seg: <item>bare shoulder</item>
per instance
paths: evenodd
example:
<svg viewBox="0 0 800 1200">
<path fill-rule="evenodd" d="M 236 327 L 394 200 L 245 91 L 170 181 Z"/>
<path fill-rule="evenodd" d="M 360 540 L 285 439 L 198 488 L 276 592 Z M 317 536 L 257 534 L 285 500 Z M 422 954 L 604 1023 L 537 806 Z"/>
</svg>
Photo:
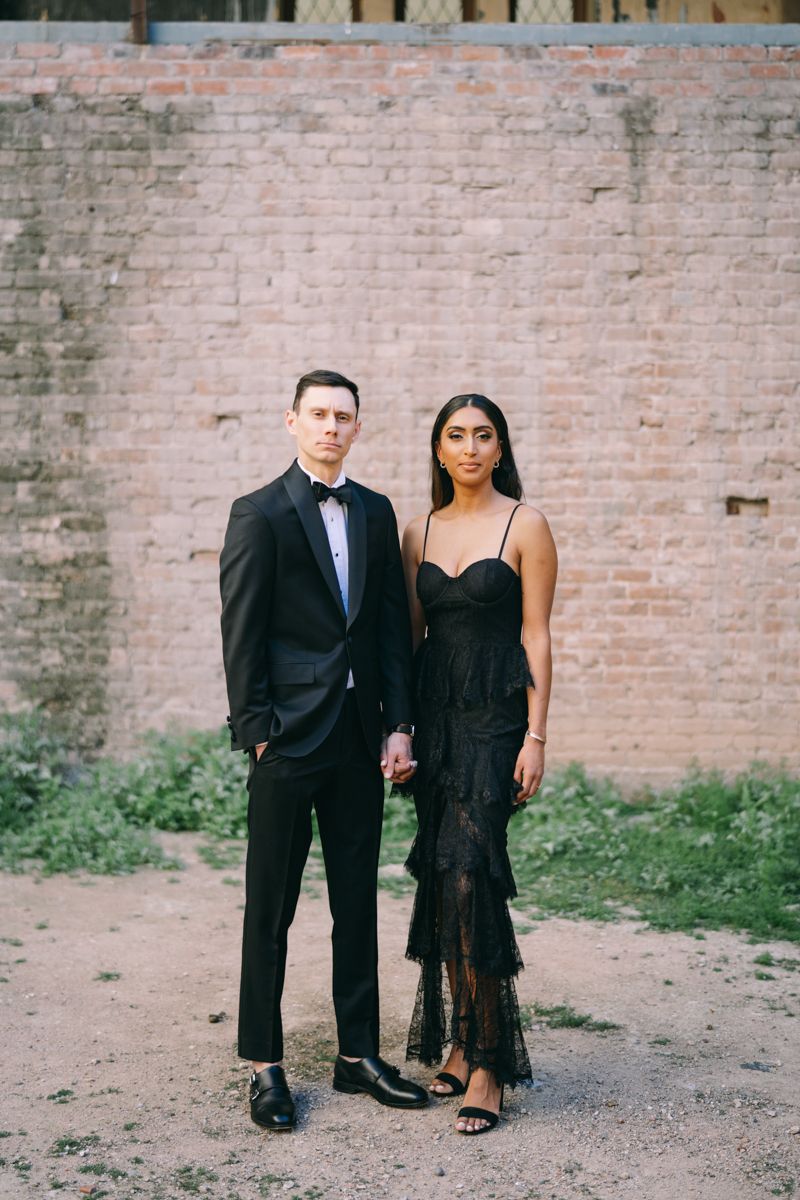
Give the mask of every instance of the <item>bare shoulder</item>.
<svg viewBox="0 0 800 1200">
<path fill-rule="evenodd" d="M 426 526 L 428 519 L 428 514 L 422 514 L 410 522 L 405 528 L 402 541 L 404 550 L 414 552 L 419 551 L 420 557 L 424 540 Z"/>
<path fill-rule="evenodd" d="M 542 512 L 531 506 L 523 505 L 515 515 L 513 527 L 513 543 L 520 556 L 520 562 L 523 569 L 526 563 L 532 565 L 537 562 L 539 566 L 550 564 L 554 569 L 557 562 L 557 553 L 553 537 L 547 520 Z"/>
<path fill-rule="evenodd" d="M 546 538 L 550 536 L 550 529 L 546 518 L 541 511 L 529 505 L 522 503 L 514 517 L 515 531 L 518 537 L 521 535 L 527 538 Z"/>
</svg>

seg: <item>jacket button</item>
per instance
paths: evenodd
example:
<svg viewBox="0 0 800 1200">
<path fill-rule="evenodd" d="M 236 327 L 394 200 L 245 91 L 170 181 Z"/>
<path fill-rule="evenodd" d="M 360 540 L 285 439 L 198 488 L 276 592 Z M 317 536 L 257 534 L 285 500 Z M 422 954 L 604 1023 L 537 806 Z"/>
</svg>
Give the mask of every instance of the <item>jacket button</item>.
<svg viewBox="0 0 800 1200">
<path fill-rule="evenodd" d="M 348 643 L 352 643 L 353 639 L 351 635 L 349 635 L 347 639 Z"/>
</svg>

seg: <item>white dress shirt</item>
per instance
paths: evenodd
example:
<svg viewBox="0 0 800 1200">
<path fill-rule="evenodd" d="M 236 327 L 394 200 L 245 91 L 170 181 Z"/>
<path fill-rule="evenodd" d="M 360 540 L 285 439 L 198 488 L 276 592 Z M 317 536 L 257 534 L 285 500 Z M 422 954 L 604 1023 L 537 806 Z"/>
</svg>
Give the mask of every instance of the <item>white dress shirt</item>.
<svg viewBox="0 0 800 1200">
<path fill-rule="evenodd" d="M 331 497 L 318 505 L 324 524 L 333 560 L 345 612 L 346 615 L 348 611 L 349 575 L 349 556 L 347 535 L 348 507 Z M 325 483 L 309 471 L 297 459 L 297 464 L 312 482 Z M 343 467 L 332 487 L 340 487 L 347 481 Z M 354 687 L 352 671 L 350 671 L 346 688 Z"/>
</svg>

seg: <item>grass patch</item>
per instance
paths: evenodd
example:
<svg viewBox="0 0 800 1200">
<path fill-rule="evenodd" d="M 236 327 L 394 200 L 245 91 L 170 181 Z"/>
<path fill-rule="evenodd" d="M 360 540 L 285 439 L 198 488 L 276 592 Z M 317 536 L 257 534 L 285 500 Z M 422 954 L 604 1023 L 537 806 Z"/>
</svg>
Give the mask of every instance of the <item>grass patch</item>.
<svg viewBox="0 0 800 1200">
<path fill-rule="evenodd" d="M 800 923 L 795 908 L 800 895 L 800 781 L 759 763 L 729 784 L 718 774 L 691 770 L 679 786 L 658 794 L 647 791 L 626 803 L 610 782 L 592 781 L 578 763 L 548 776 L 534 803 L 509 825 L 509 849 L 520 895 L 515 903 L 535 916 L 556 915 L 615 921 L 620 907 L 639 916 L 655 929 L 694 932 L 699 925 L 707 929 L 729 926 L 760 936 L 800 941 Z"/>
<path fill-rule="evenodd" d="M 509 849 L 519 893 L 514 903 L 522 923 L 555 915 L 605 921 L 633 915 L 658 930 L 683 930 L 702 940 L 703 930 L 729 926 L 750 934 L 753 942 L 779 938 L 800 942 L 800 780 L 760 763 L 728 783 L 721 774 L 691 769 L 677 787 L 658 793 L 646 789 L 626 802 L 610 781 L 593 780 L 579 763 L 549 773 L 535 799 L 509 824 Z M 246 837 L 247 756 L 230 753 L 227 732 L 148 737 L 138 757 L 123 765 L 106 759 L 87 765 L 70 765 L 68 749 L 40 711 L 0 718 L 0 868 L 16 871 L 35 868 L 45 874 L 83 869 L 96 873 L 127 873 L 144 864 L 175 868 L 153 837 L 154 830 L 205 832 L 209 839 L 200 856 L 215 869 L 239 867 Z M 398 796 L 386 798 L 380 866 L 396 866 L 405 860 L 417 828 L 413 802 Z M 401 896 L 414 889 L 411 877 L 390 871 L 381 875 L 380 885 Z M 304 885 L 325 877 L 315 841 Z M 800 960 L 786 959 L 774 964 L 793 971 Z"/>
<path fill-rule="evenodd" d="M 549 916 L 579 917 L 606 922 L 628 914 L 659 930 L 682 930 L 704 941 L 703 930 L 726 926 L 749 932 L 756 941 L 778 938 L 800 942 L 800 780 L 758 763 L 729 783 L 718 773 L 691 769 L 677 787 L 658 793 L 646 789 L 626 802 L 611 782 L 591 779 L 579 763 L 549 773 L 534 801 L 508 825 L 509 851 L 519 892 L 512 905 L 533 922 Z M 392 828 L 385 829 L 382 862 L 393 862 Z M 398 841 L 407 841 L 409 825 L 393 814 Z M 406 822 L 413 820 L 413 805 L 406 803 Z M 786 959 L 786 970 L 799 963 Z"/>
<path fill-rule="evenodd" d="M 789 972 L 793 972 L 800 964 L 800 960 L 793 958 L 785 958 L 775 959 L 770 951 L 765 951 L 753 960 L 754 964 L 760 966 L 777 967 L 781 967 Z M 755 972 L 756 978 L 765 978 L 759 972 Z M 774 978 L 772 975 L 767 978 Z"/>
<path fill-rule="evenodd" d="M 98 1135 L 72 1136 L 58 1138 L 51 1148 L 50 1154 L 59 1157 L 76 1155 L 82 1150 L 88 1149 L 99 1142 Z"/>
<path fill-rule="evenodd" d="M 218 870 L 237 867 L 241 864 L 244 847 L 243 843 L 229 845 L 210 843 L 198 848 L 198 855 L 210 867 Z"/>
<path fill-rule="evenodd" d="M 529 1030 L 534 1020 L 539 1020 L 552 1029 L 570 1028 L 581 1029 L 592 1032 L 602 1032 L 620 1028 L 615 1023 L 604 1020 L 595 1020 L 591 1014 L 578 1014 L 566 1000 L 562 1005 L 547 1006 L 535 1001 L 532 1007 L 526 1005 L 521 1007 L 520 1012 L 521 1023 L 524 1030 Z"/>
<path fill-rule="evenodd" d="M 167 856 L 152 836 L 152 830 L 205 831 L 214 839 L 246 838 L 246 756 L 230 754 L 228 739 L 215 732 L 178 737 L 149 735 L 139 756 L 125 764 L 103 759 L 93 764 L 71 765 L 67 746 L 41 710 L 0 717 L 0 868 L 11 871 L 38 870 L 46 875 L 83 869 L 96 874 L 126 874 L 145 864 L 173 870 L 181 865 Z"/>
<path fill-rule="evenodd" d="M 217 1181 L 217 1177 L 213 1172 L 202 1166 L 195 1167 L 186 1166 L 175 1172 L 175 1180 L 178 1187 L 187 1192 L 196 1194 L 206 1185 Z"/>
<path fill-rule="evenodd" d="M 105 982 L 116 981 L 121 978 L 121 973 L 110 971 L 101 971 L 94 977 L 94 981 L 101 981 Z"/>
</svg>

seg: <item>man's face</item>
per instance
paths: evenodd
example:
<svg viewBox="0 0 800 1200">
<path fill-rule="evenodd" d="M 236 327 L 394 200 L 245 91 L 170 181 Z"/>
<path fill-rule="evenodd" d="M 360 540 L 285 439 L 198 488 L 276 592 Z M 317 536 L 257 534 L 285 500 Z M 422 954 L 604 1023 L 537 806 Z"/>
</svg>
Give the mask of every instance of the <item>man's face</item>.
<svg viewBox="0 0 800 1200">
<path fill-rule="evenodd" d="M 289 410 L 286 415 L 286 422 L 289 432 L 297 438 L 299 456 L 302 463 L 308 462 L 334 465 L 342 461 L 359 435 L 361 424 L 357 417 L 356 401 L 349 389 L 341 387 L 314 386 L 307 389 L 301 397 L 299 411 Z"/>
</svg>

